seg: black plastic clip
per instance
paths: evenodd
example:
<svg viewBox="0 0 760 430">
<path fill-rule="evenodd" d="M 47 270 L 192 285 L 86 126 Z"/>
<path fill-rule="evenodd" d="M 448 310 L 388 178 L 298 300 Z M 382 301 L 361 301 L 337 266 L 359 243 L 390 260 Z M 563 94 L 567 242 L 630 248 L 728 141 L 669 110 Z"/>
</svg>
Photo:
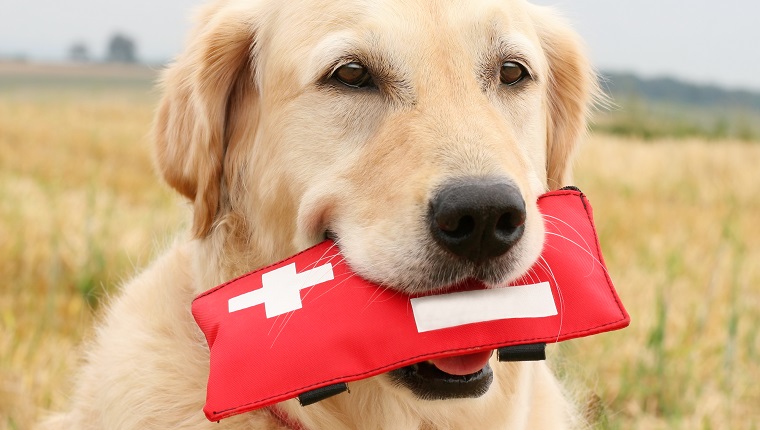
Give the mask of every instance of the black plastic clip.
<svg viewBox="0 0 760 430">
<path fill-rule="evenodd" d="M 510 346 L 497 349 L 497 357 L 500 362 L 531 361 L 541 361 L 546 359 L 545 348 L 547 343 L 539 343 L 535 344 L 531 344 Z"/>
<path fill-rule="evenodd" d="M 301 406 L 307 406 L 346 391 L 348 391 L 348 385 L 345 383 L 338 383 L 308 391 L 303 393 L 298 396 L 298 400 Z"/>
</svg>

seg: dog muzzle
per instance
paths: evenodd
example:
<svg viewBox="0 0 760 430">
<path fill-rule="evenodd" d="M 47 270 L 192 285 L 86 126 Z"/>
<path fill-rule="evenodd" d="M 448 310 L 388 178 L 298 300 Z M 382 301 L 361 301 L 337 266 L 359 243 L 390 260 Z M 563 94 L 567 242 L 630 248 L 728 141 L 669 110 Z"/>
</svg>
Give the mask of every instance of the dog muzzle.
<svg viewBox="0 0 760 430">
<path fill-rule="evenodd" d="M 588 200 L 579 190 L 571 188 L 543 194 L 537 201 L 545 222 L 546 234 L 542 255 L 524 276 L 507 287 L 488 288 L 473 280 L 443 294 L 411 296 L 370 283 L 352 272 L 334 242 L 325 241 L 294 256 L 227 282 L 195 298 L 191 310 L 206 338 L 210 352 L 210 369 L 204 413 L 211 422 L 297 397 L 304 406 L 347 390 L 347 384 L 427 360 L 460 373 L 483 363 L 469 363 L 496 350 L 500 361 L 544 359 L 544 345 L 624 328 L 631 321 L 612 284 L 602 256 Z"/>
</svg>

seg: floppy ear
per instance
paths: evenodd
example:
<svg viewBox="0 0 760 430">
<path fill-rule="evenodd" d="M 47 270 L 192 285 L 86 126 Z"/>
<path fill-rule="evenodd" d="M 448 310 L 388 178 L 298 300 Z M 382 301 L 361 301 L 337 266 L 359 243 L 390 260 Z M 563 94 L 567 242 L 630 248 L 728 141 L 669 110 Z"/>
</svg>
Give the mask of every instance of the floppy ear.
<svg viewBox="0 0 760 430">
<path fill-rule="evenodd" d="M 547 181 L 550 189 L 556 189 L 566 185 L 571 185 L 572 177 L 572 155 L 579 141 L 586 134 L 588 117 L 594 101 L 601 95 L 596 74 L 590 64 L 578 35 L 548 7 L 532 6 L 531 12 L 543 50 L 547 58 L 548 65 L 547 106 Z"/>
<path fill-rule="evenodd" d="M 200 238 L 208 235 L 219 209 L 224 159 L 230 137 L 233 133 L 229 119 L 241 98 L 238 92 L 248 92 L 253 85 L 252 58 L 254 27 L 250 19 L 245 19 L 239 10 L 225 8 L 225 2 L 219 2 L 201 11 L 198 22 L 185 51 L 164 73 L 162 83 L 164 93 L 153 127 L 157 164 L 167 183 L 194 203 L 193 235 Z"/>
</svg>

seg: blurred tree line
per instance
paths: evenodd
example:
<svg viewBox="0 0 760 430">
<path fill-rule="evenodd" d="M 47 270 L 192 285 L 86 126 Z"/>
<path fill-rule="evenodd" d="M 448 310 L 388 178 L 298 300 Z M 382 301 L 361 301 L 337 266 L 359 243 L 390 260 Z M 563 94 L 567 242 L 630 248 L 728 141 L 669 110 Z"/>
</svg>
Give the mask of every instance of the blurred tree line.
<svg viewBox="0 0 760 430">
<path fill-rule="evenodd" d="M 602 73 L 601 84 L 611 102 L 601 108 L 596 116 L 593 128 L 599 131 L 644 139 L 701 137 L 714 140 L 729 139 L 748 141 L 760 141 L 760 93 L 744 90 L 729 90 L 713 85 L 700 85 L 688 83 L 672 78 L 661 78 L 645 79 L 629 73 Z"/>
<path fill-rule="evenodd" d="M 110 37 L 105 55 L 103 61 L 111 63 L 120 63 L 129 64 L 138 62 L 136 43 L 133 39 L 126 35 L 120 33 L 116 33 Z M 69 48 L 68 57 L 70 61 L 79 62 L 90 62 L 94 60 L 87 45 L 82 42 L 76 42 Z"/>
</svg>

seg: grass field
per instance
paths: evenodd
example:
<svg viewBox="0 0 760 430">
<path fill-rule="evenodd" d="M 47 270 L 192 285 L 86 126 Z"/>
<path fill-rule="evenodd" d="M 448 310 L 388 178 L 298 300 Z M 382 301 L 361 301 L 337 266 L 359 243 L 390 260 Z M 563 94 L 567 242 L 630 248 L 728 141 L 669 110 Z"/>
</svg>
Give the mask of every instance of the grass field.
<svg viewBox="0 0 760 430">
<path fill-rule="evenodd" d="M 760 429 L 760 283 L 760 144 L 716 140 L 640 141 L 595 134 L 578 155 L 576 182 L 591 198 L 610 272 L 633 319 L 627 330 L 552 346 L 550 353 L 559 372 L 595 406 L 601 429 Z M 147 133 L 157 97 L 150 85 L 153 74 L 138 70 L 106 73 L 72 69 L 32 72 L 0 65 L 0 326 L 0 429 L 28 429 L 44 410 L 64 407 L 80 343 L 91 333 L 92 321 L 121 281 L 138 271 L 188 224 L 185 204 L 157 180 L 152 167 Z"/>
</svg>

